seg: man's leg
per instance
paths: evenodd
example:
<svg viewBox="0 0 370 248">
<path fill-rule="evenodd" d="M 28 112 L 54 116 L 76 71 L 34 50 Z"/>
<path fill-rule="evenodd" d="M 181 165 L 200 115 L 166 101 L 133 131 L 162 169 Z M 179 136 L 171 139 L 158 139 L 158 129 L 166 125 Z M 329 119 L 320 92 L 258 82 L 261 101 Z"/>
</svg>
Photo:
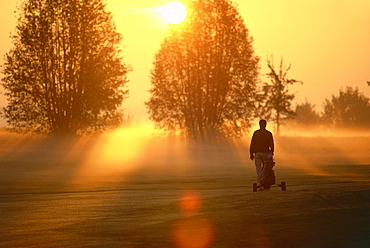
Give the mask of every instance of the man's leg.
<svg viewBox="0 0 370 248">
<path fill-rule="evenodd" d="M 260 182 L 260 178 L 262 169 L 262 165 L 263 161 L 262 157 L 262 153 L 256 153 L 255 156 L 255 165 L 256 169 L 257 181 L 258 186 L 261 186 Z"/>
</svg>

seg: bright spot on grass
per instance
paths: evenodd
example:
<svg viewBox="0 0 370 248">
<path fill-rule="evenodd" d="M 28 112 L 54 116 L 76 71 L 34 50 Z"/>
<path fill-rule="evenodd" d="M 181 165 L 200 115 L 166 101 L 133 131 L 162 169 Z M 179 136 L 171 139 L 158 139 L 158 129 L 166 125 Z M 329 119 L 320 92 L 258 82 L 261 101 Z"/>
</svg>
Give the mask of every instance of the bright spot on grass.
<svg viewBox="0 0 370 248">
<path fill-rule="evenodd" d="M 215 228 L 213 223 L 207 216 L 200 214 L 202 206 L 202 198 L 199 192 L 192 190 L 187 191 L 180 197 L 179 206 L 182 213 L 185 214 L 185 217 L 175 222 L 173 227 L 172 234 L 172 238 L 175 247 L 182 248 L 206 248 L 211 247 L 215 237 Z"/>
<path fill-rule="evenodd" d="M 188 214 L 194 214 L 198 213 L 201 209 L 202 205 L 202 200 L 201 196 L 197 191 L 191 190 L 192 191 L 185 192 L 182 196 L 180 200 L 180 208 L 183 213 Z"/>
<path fill-rule="evenodd" d="M 155 131 L 152 125 L 138 125 L 140 126 L 124 127 L 120 128 L 110 133 L 103 134 L 98 138 L 94 147 L 90 151 L 81 168 L 81 173 L 97 175 L 120 174 L 129 172 L 135 169 L 145 155 L 143 152 L 149 141 L 152 138 Z"/>
</svg>

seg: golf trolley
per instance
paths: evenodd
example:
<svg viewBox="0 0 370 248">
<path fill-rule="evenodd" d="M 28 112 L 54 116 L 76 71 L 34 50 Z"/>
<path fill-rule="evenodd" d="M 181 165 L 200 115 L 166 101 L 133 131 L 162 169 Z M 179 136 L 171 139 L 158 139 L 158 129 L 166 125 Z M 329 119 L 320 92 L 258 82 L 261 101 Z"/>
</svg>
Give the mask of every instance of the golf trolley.
<svg viewBox="0 0 370 248">
<path fill-rule="evenodd" d="M 276 179 L 275 174 L 273 168 L 275 165 L 274 159 L 270 158 L 265 161 L 264 161 L 260 177 L 260 186 L 256 183 L 253 184 L 253 192 L 257 192 L 260 188 L 265 190 L 270 189 L 272 185 L 275 185 L 281 187 L 282 191 L 286 191 L 286 184 L 283 180 L 280 184 L 276 183 Z"/>
</svg>

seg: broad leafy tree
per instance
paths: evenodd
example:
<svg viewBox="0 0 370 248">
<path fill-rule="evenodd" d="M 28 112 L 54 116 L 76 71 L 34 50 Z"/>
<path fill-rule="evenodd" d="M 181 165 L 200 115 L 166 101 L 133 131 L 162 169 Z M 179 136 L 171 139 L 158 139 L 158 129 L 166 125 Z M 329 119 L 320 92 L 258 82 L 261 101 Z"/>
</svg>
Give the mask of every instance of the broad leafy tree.
<svg viewBox="0 0 370 248">
<path fill-rule="evenodd" d="M 293 118 L 295 116 L 295 112 L 292 107 L 292 102 L 294 98 L 294 94 L 289 93 L 289 85 L 296 83 L 303 83 L 295 79 L 291 79 L 287 78 L 287 74 L 291 67 L 285 67 L 283 63 L 283 59 L 281 59 L 280 65 L 278 69 L 276 69 L 273 63 L 273 59 L 267 60 L 269 71 L 266 76 L 270 79 L 270 82 L 265 84 L 263 87 L 264 101 L 263 111 L 259 111 L 262 113 L 262 117 L 273 121 L 276 125 L 276 133 L 280 135 L 280 128 L 284 121 L 285 120 Z"/>
<path fill-rule="evenodd" d="M 363 94 L 359 92 L 358 88 L 346 87 L 346 89 L 341 89 L 338 96 L 333 95 L 331 100 L 326 99 L 324 103 L 324 107 L 323 120 L 326 123 L 336 127 L 363 128 L 370 128 L 370 99 Z"/>
<path fill-rule="evenodd" d="M 74 135 L 85 132 L 103 130 L 120 123 L 122 116 L 121 105 L 128 93 L 125 87 L 127 82 L 126 75 L 130 69 L 123 63 L 120 47 L 122 36 L 117 32 L 110 13 L 105 10 L 105 4 L 103 0 L 26 0 L 19 8 L 20 15 L 16 28 L 16 34 L 12 37 L 14 46 L 6 55 L 3 68 L 4 78 L 2 79 L 8 101 L 8 105 L 2 111 L 11 129 L 19 131 L 29 131 L 47 133 L 54 135 Z"/>
<path fill-rule="evenodd" d="M 211 137 L 239 136 L 250 126 L 250 121 L 252 117 L 253 97 L 258 75 L 258 58 L 254 54 L 251 38 L 237 7 L 229 0 L 190 0 L 187 5 L 188 17 L 183 23 L 171 27 L 155 58 L 151 80 L 152 86 L 150 90 L 151 96 L 150 100 L 146 103 L 149 110 L 150 117 L 159 128 L 167 132 L 180 132 L 197 140 L 204 141 Z"/>
</svg>

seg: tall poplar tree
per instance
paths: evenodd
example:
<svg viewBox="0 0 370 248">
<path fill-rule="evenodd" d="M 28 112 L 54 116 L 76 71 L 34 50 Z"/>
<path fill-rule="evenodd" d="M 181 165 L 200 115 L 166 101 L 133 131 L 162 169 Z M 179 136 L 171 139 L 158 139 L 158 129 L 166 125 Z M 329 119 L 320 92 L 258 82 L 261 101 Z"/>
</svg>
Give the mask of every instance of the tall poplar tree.
<svg viewBox="0 0 370 248">
<path fill-rule="evenodd" d="M 169 132 L 180 132 L 196 140 L 205 141 L 212 137 L 238 136 L 250 127 L 250 121 L 253 117 L 252 110 L 254 105 L 253 100 L 258 74 L 258 64 L 259 58 L 255 56 L 251 38 L 237 7 L 231 0 L 190 0 L 187 5 L 188 13 L 186 20 L 182 23 L 171 27 L 167 36 L 162 43 L 161 47 L 156 55 L 151 80 L 152 86 L 150 90 L 151 96 L 150 100 L 146 103 L 149 110 L 150 117 L 160 129 Z"/>
<path fill-rule="evenodd" d="M 14 46 L 6 55 L 3 67 L 4 78 L 2 79 L 8 104 L 3 111 L 3 115 L 6 119 L 10 128 L 19 131 L 29 131 L 47 133 L 57 136 L 64 135 L 73 135 L 92 131 L 103 130 L 120 123 L 122 117 L 121 106 L 128 93 L 125 87 L 127 80 L 126 76 L 129 70 L 128 66 L 123 63 L 120 47 L 122 36 L 117 32 L 110 13 L 105 10 L 106 5 L 103 0 L 26 0 L 19 8 L 20 15 L 16 28 L 16 34 L 12 37 Z"/>
<path fill-rule="evenodd" d="M 266 76 L 270 79 L 270 83 L 266 83 L 263 87 L 263 93 L 264 107 L 261 106 L 263 115 L 259 117 L 268 119 L 273 121 L 276 125 L 276 132 L 279 136 L 281 125 L 285 122 L 283 120 L 292 119 L 296 114 L 292 107 L 292 102 L 296 95 L 289 93 L 288 86 L 297 83 L 303 83 L 300 81 L 295 79 L 291 79 L 287 78 L 287 74 L 291 67 L 290 66 L 286 67 L 283 64 L 283 59 L 281 59 L 279 68 L 280 69 L 276 70 L 273 63 L 273 57 L 272 59 L 267 61 L 268 67 L 270 71 Z"/>
</svg>

